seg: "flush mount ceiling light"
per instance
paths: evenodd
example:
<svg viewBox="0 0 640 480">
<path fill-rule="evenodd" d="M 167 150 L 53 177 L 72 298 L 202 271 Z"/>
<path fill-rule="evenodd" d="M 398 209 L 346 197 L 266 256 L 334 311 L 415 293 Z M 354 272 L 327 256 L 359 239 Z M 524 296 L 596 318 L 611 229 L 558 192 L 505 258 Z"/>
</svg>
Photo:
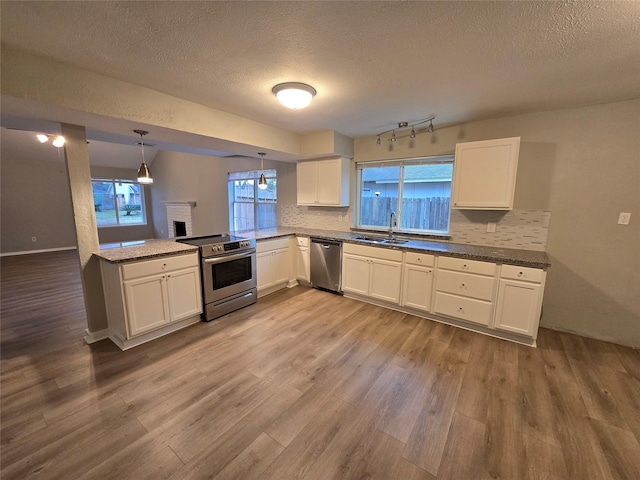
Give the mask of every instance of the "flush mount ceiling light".
<svg viewBox="0 0 640 480">
<path fill-rule="evenodd" d="M 56 135 L 52 142 L 52 145 L 59 148 L 63 146 L 65 144 L 65 140 L 63 136 L 61 135 Z M 54 137 L 54 135 L 50 134 L 37 134 L 36 137 L 40 143 L 46 143 L 48 142 L 50 138 Z"/>
<path fill-rule="evenodd" d="M 430 122 L 426 132 L 430 133 L 434 132 L 433 120 L 435 119 L 435 116 L 430 116 L 430 117 L 420 120 L 413 122 L 399 122 L 397 127 L 384 131 L 376 135 L 376 145 L 381 145 L 381 137 L 387 133 L 392 132 L 392 134 L 387 140 L 391 142 L 395 142 L 400 138 L 396 136 L 396 131 L 411 128 L 409 138 L 414 139 L 419 131 L 417 132 L 415 128 L 417 126 L 425 123 Z"/>
<path fill-rule="evenodd" d="M 261 174 L 259 178 L 258 187 L 259 189 L 264 190 L 268 188 L 268 186 L 264 173 L 264 156 L 267 154 L 263 152 L 259 152 L 258 155 L 261 156 Z"/>
<path fill-rule="evenodd" d="M 302 109 L 309 105 L 313 97 L 317 93 L 315 89 L 309 85 L 303 83 L 291 82 L 277 84 L 273 87 L 272 91 L 283 105 L 291 109 Z"/>
<path fill-rule="evenodd" d="M 136 129 L 137 130 L 133 130 L 136 134 L 140 135 L 141 139 L 140 143 L 142 152 L 142 162 L 138 170 L 137 177 L 137 182 L 144 184 L 149 184 L 153 183 L 153 178 L 152 178 L 148 167 L 145 161 L 144 154 L 144 147 L 143 136 L 149 133 L 148 131 Z"/>
</svg>

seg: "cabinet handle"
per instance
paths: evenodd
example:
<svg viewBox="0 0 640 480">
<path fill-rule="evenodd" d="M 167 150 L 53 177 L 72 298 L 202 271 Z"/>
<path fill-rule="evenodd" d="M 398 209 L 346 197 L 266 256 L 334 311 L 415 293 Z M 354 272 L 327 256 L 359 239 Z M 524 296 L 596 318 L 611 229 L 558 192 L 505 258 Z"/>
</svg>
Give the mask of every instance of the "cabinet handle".
<svg viewBox="0 0 640 480">
<path fill-rule="evenodd" d="M 521 277 L 525 274 L 523 272 L 519 272 L 517 276 L 520 277 Z"/>
<path fill-rule="evenodd" d="M 463 307 L 459 307 L 458 310 L 459 312 L 463 312 L 463 310 L 464 312 Z"/>
<path fill-rule="evenodd" d="M 466 269 L 464 270 L 468 269 L 467 263 L 466 265 L 465 263 L 462 267 L 462 269 Z"/>
<path fill-rule="evenodd" d="M 163 264 L 161 268 L 164 270 L 165 268 L 166 270 L 167 264 L 165 264 L 167 263 Z"/>
<path fill-rule="evenodd" d="M 466 288 L 464 283 L 463 282 L 460 286 L 460 288 Z"/>
</svg>

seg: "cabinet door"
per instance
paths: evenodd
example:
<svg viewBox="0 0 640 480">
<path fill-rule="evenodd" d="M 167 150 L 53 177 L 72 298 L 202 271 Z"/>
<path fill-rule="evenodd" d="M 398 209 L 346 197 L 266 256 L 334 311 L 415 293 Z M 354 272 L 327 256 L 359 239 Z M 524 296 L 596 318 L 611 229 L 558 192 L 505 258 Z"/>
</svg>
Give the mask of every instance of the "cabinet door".
<svg viewBox="0 0 640 480">
<path fill-rule="evenodd" d="M 298 205 L 313 205 L 317 204 L 317 181 L 316 162 L 300 162 L 296 164 L 297 176 L 297 201 Z"/>
<path fill-rule="evenodd" d="M 171 321 L 176 321 L 202 313 L 202 305 L 199 267 L 191 268 L 172 272 L 167 275 L 167 289 L 169 308 Z"/>
<path fill-rule="evenodd" d="M 400 295 L 401 277 L 402 263 L 376 259 L 371 259 L 371 263 L 370 286 L 369 295 L 373 298 L 397 304 L 400 304 Z"/>
<path fill-rule="evenodd" d="M 280 249 L 272 252 L 272 262 L 273 284 L 278 284 L 288 282 L 290 277 L 291 266 L 288 247 L 285 249 Z"/>
<path fill-rule="evenodd" d="M 494 328 L 531 337 L 535 337 L 537 332 L 541 307 L 540 296 L 542 288 L 541 285 L 509 280 L 500 280 L 495 318 L 494 324 Z"/>
<path fill-rule="evenodd" d="M 168 306 L 166 291 L 166 280 L 165 275 L 156 275 L 123 282 L 128 323 L 129 336 L 131 337 L 163 326 L 170 323 L 170 316 Z"/>
<path fill-rule="evenodd" d="M 369 288 L 370 260 L 365 257 L 358 256 L 347 254 L 343 254 L 343 266 L 342 275 L 343 291 L 364 295 L 369 295 Z"/>
<path fill-rule="evenodd" d="M 273 285 L 272 256 L 272 251 L 267 251 L 256 254 L 257 289 L 260 290 L 269 287 Z"/>
<path fill-rule="evenodd" d="M 403 288 L 403 294 L 402 305 L 413 308 L 429 312 L 431 308 L 431 301 L 433 281 L 433 269 L 412 265 L 405 265 L 404 269 Z"/>
<path fill-rule="evenodd" d="M 310 280 L 310 255 L 309 248 L 304 246 L 298 246 L 296 252 L 296 278 L 309 282 Z"/>
<path fill-rule="evenodd" d="M 512 210 L 513 206 L 519 149 L 520 137 L 503 139 L 456 144 L 452 193 L 452 200 L 453 208 L 464 209 Z"/>
<path fill-rule="evenodd" d="M 341 205 L 342 182 L 341 159 L 325 160 L 317 162 L 317 195 L 318 203 L 324 205 Z"/>
</svg>

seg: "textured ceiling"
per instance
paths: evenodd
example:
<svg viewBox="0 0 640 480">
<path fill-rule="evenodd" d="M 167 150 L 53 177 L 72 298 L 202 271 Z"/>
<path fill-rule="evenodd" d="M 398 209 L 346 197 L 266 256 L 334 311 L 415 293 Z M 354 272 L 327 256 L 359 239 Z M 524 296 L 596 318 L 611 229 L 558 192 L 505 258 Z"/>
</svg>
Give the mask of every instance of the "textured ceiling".
<svg viewBox="0 0 640 480">
<path fill-rule="evenodd" d="M 1 29 L 2 43 L 182 98 L 296 132 L 305 132 L 331 129 L 353 137 L 375 134 L 400 121 L 410 121 L 436 115 L 436 124 L 448 124 L 519 113 L 614 101 L 640 97 L 640 1 L 560 2 L 366 2 L 135 2 L 20 2 L 1 1 Z M 275 83 L 298 80 L 312 85 L 319 91 L 310 108 L 293 112 L 279 105 L 270 90 Z"/>
</svg>

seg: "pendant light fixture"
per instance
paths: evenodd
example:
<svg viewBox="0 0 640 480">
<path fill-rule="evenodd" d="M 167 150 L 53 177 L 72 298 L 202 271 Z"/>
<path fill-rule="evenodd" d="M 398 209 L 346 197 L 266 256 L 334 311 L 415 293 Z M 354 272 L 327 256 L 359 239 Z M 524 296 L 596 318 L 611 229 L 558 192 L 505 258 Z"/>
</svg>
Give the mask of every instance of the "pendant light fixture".
<svg viewBox="0 0 640 480">
<path fill-rule="evenodd" d="M 291 109 L 302 109 L 309 105 L 313 97 L 317 93 L 315 89 L 309 85 L 303 83 L 293 82 L 287 82 L 276 85 L 272 88 L 272 91 L 283 105 Z"/>
<path fill-rule="evenodd" d="M 258 187 L 259 189 L 264 190 L 268 188 L 268 186 L 266 178 L 264 174 L 264 156 L 267 154 L 263 152 L 259 152 L 258 155 L 261 156 L 261 174 L 259 178 Z"/>
<path fill-rule="evenodd" d="M 149 133 L 148 131 L 137 129 L 133 132 L 140 135 L 141 139 L 140 143 L 142 152 L 142 162 L 138 170 L 137 179 L 139 183 L 146 184 L 150 184 L 154 182 L 152 178 L 148 167 L 145 161 L 144 154 L 144 147 L 143 136 Z"/>
</svg>

